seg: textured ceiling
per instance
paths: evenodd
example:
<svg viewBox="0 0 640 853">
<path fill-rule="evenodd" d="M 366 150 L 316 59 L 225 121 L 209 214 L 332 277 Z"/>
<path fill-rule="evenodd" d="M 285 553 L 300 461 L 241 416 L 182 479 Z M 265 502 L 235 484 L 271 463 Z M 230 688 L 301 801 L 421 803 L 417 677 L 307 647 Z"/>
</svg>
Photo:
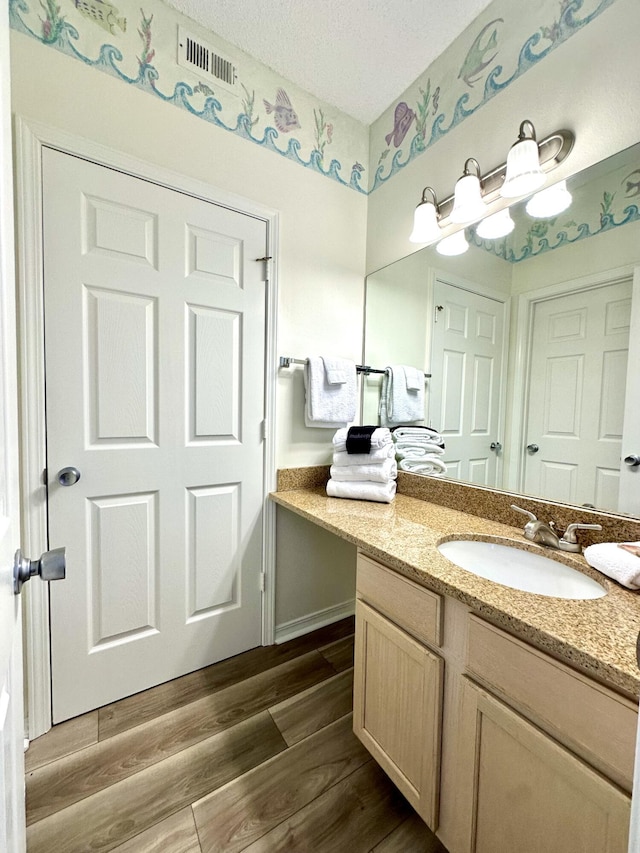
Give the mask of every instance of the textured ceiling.
<svg viewBox="0 0 640 853">
<path fill-rule="evenodd" d="M 333 105 L 367 125 L 373 122 L 489 4 L 489 0 L 314 0 L 166 0 L 168 4 L 248 53 L 317 97 Z"/>
</svg>

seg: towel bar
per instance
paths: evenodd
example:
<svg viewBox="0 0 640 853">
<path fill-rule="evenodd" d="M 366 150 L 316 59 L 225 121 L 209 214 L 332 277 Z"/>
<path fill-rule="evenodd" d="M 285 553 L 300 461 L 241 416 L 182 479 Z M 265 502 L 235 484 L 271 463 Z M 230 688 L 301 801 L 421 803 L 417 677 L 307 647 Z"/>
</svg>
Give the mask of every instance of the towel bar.
<svg viewBox="0 0 640 853">
<path fill-rule="evenodd" d="M 288 368 L 293 364 L 299 364 L 304 365 L 308 360 L 285 356 L 279 356 L 279 368 Z M 356 365 L 356 372 L 367 375 L 372 373 L 379 374 L 385 374 L 385 369 L 374 368 L 367 365 Z M 431 373 L 425 373 L 425 378 L 431 378 Z"/>
</svg>

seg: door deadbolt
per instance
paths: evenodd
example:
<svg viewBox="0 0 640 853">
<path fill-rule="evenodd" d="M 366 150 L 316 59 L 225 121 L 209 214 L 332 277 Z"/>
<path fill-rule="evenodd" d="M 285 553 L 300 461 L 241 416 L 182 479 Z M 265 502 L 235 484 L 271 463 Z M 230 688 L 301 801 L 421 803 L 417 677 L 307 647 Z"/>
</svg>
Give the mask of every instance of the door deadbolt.
<svg viewBox="0 0 640 853">
<path fill-rule="evenodd" d="M 50 581 L 64 579 L 66 575 L 66 567 L 65 548 L 63 547 L 44 552 L 38 560 L 31 560 L 23 556 L 20 548 L 16 552 L 14 558 L 13 578 L 14 582 L 14 595 L 20 594 L 23 585 L 33 576 L 39 575 L 43 581 Z"/>
<path fill-rule="evenodd" d="M 75 467 L 70 466 L 62 469 L 58 472 L 57 479 L 61 486 L 71 486 L 76 484 L 81 477 L 81 472 Z"/>
</svg>

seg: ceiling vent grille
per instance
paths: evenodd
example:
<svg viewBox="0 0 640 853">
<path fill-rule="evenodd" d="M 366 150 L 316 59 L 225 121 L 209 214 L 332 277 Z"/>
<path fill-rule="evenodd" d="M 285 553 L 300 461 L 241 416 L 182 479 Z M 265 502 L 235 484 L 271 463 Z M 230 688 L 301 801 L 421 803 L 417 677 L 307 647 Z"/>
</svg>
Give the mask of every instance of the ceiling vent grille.
<svg viewBox="0 0 640 853">
<path fill-rule="evenodd" d="M 179 27 L 178 32 L 178 65 L 198 74 L 206 79 L 212 80 L 221 88 L 234 94 L 238 95 L 238 71 L 236 65 L 228 58 L 202 40 Z"/>
</svg>

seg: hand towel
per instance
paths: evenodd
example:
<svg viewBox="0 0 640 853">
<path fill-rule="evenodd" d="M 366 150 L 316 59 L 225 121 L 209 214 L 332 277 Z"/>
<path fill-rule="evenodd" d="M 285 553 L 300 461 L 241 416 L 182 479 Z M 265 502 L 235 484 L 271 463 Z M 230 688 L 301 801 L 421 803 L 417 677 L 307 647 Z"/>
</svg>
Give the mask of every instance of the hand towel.
<svg viewBox="0 0 640 853">
<path fill-rule="evenodd" d="M 371 433 L 371 447 L 372 451 L 385 446 L 391 446 L 393 440 L 389 428 L 378 427 Z M 336 431 L 332 440 L 334 451 L 347 451 L 347 446 L 348 428 L 341 428 Z"/>
<path fill-rule="evenodd" d="M 328 496 L 334 497 L 390 503 L 394 498 L 396 491 L 396 481 L 392 480 L 386 483 L 377 483 L 361 481 L 342 482 L 330 479 L 327 484 L 326 490 Z"/>
<path fill-rule="evenodd" d="M 445 444 L 442 435 L 436 430 L 427 426 L 397 426 L 392 429 L 392 434 L 394 441 L 409 437 L 415 438 L 420 441 L 429 441 L 440 445 L 444 448 Z"/>
<path fill-rule="evenodd" d="M 406 442 L 398 442 L 396 445 L 396 455 L 400 458 L 419 458 L 430 455 L 442 455 L 445 451 L 440 445 L 430 442 L 426 442 L 422 444 L 414 442 L 408 439 Z"/>
<path fill-rule="evenodd" d="M 439 459 L 435 457 L 423 457 L 422 459 L 410 458 L 404 458 L 398 463 L 401 470 L 413 473 L 417 473 L 438 476 L 447 473 L 447 466 Z"/>
<path fill-rule="evenodd" d="M 332 358 L 327 356 L 323 356 L 324 368 L 325 368 L 327 381 L 330 385 L 341 384 L 345 384 L 347 381 L 348 366 L 345 365 L 345 359 L 337 358 Z"/>
<path fill-rule="evenodd" d="M 342 359 L 346 382 L 331 384 L 328 380 L 324 359 L 318 355 L 308 359 L 304 368 L 305 400 L 305 425 L 311 427 L 336 429 L 336 427 L 345 426 L 355 419 L 357 402 L 357 376 L 354 362 Z M 339 359 L 332 359 L 333 371 Z"/>
<path fill-rule="evenodd" d="M 584 548 L 584 557 L 590 565 L 627 588 L 634 590 L 640 589 L 640 559 L 635 555 L 618 547 L 618 543 L 600 543 Z M 640 545 L 640 543 L 626 543 L 624 544 Z"/>
<path fill-rule="evenodd" d="M 348 465 L 332 465 L 330 469 L 330 477 L 335 480 L 340 481 L 355 481 L 386 482 L 397 477 L 397 461 L 392 457 L 385 459 L 382 463 L 376 463 Z"/>
<path fill-rule="evenodd" d="M 390 443 L 389 445 L 374 449 L 368 454 L 349 454 L 344 450 L 334 452 L 333 457 L 333 465 L 340 467 L 348 467 L 372 464 L 380 465 L 389 459 L 395 458 L 395 447 Z"/>
<path fill-rule="evenodd" d="M 385 420 L 387 424 L 401 424 L 419 421 L 423 420 L 425 415 L 424 408 L 424 376 L 420 388 L 415 390 L 408 390 L 405 367 L 401 365 L 387 367 L 382 381 L 381 398 L 381 403 L 379 411 L 381 422 Z"/>
<path fill-rule="evenodd" d="M 409 366 L 403 366 L 405 377 L 406 387 L 408 391 L 418 391 L 424 388 L 425 379 L 424 372 L 416 368 Z"/>
</svg>

